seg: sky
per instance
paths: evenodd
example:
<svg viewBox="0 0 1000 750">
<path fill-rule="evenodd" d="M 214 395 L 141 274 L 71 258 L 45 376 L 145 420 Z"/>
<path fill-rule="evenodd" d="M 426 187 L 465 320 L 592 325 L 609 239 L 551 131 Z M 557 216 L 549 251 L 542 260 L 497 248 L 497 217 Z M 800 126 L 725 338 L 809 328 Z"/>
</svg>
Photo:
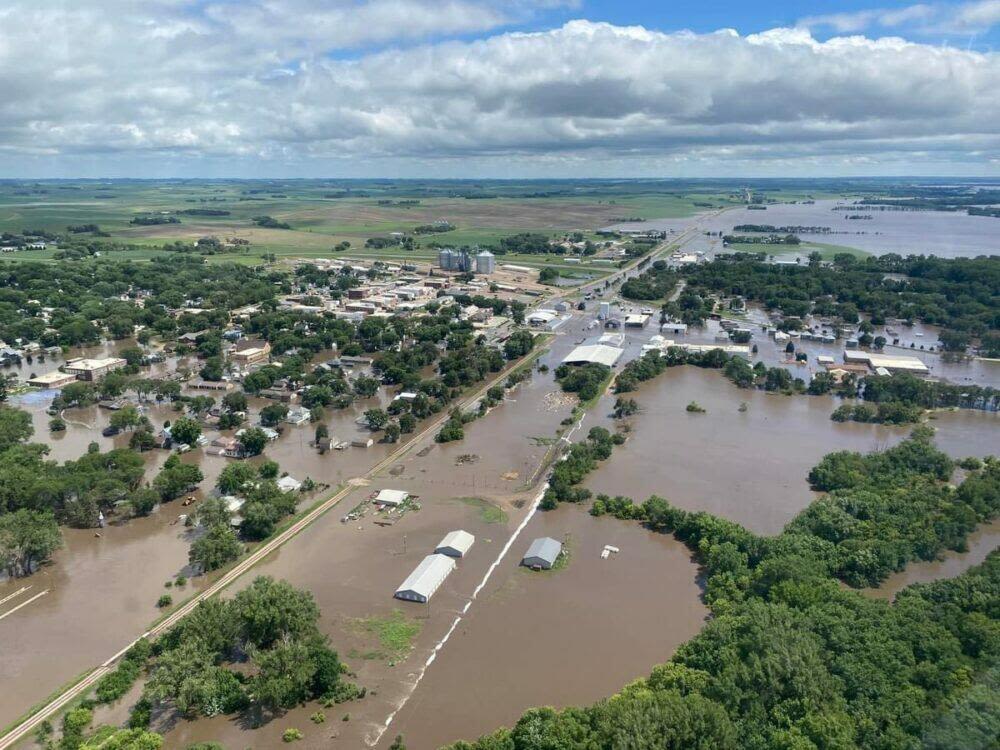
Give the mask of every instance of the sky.
<svg viewBox="0 0 1000 750">
<path fill-rule="evenodd" d="M 445 178 L 855 176 L 1000 176 L 1000 0 L 936 2 L 634 0 L 5 0 L 0 5 L 0 177 L 358 177 Z"/>
</svg>

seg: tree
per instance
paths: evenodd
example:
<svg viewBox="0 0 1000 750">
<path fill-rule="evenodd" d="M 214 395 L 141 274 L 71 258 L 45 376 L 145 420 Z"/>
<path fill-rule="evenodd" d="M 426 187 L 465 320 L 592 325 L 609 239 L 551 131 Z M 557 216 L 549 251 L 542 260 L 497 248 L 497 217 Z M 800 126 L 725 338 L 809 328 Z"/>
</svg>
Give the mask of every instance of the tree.
<svg viewBox="0 0 1000 750">
<path fill-rule="evenodd" d="M 246 412 L 248 408 L 248 404 L 246 394 L 241 391 L 233 391 L 225 395 L 222 400 L 222 405 L 225 410 L 231 412 Z"/>
<path fill-rule="evenodd" d="M 399 416 L 399 424 L 401 433 L 411 433 L 415 430 L 417 421 L 413 415 L 409 413 L 405 413 Z"/>
<path fill-rule="evenodd" d="M 319 610 L 310 592 L 295 589 L 285 581 L 277 581 L 270 577 L 263 576 L 255 579 L 249 586 L 238 593 L 234 599 L 240 631 L 240 638 L 243 643 L 259 648 L 269 648 L 282 639 L 296 639 L 315 633 L 315 624 L 319 617 Z"/>
<path fill-rule="evenodd" d="M 29 575 L 41 564 L 49 560 L 53 552 L 62 547 L 62 537 L 53 513 L 31 510 L 24 508 L 0 516 L 0 563 L 11 577 L 19 577 Z"/>
<path fill-rule="evenodd" d="M 176 464 L 164 467 L 153 481 L 152 486 L 159 494 L 162 501 L 170 501 L 189 491 L 202 481 L 204 477 L 197 465 L 182 463 L 178 461 Z"/>
<path fill-rule="evenodd" d="M 26 411 L 5 406 L 0 406 L 0 452 L 4 451 L 12 446 L 23 442 L 32 436 L 33 430 L 31 415 Z"/>
<path fill-rule="evenodd" d="M 364 417 L 369 428 L 374 431 L 379 431 L 386 427 L 389 421 L 389 416 L 384 410 L 376 408 L 364 411 Z"/>
<path fill-rule="evenodd" d="M 239 557 L 242 551 L 242 546 L 231 528 L 221 523 L 217 523 L 208 529 L 207 533 L 194 541 L 189 549 L 189 562 L 206 572 L 218 569 L 227 563 Z"/>
<path fill-rule="evenodd" d="M 244 450 L 248 455 L 253 456 L 258 455 L 263 452 L 268 440 L 267 435 L 260 428 L 252 427 L 245 430 L 240 436 L 239 440 Z"/>
<path fill-rule="evenodd" d="M 240 492 L 251 482 L 255 480 L 258 476 L 256 468 L 251 464 L 243 462 L 234 462 L 226 465 L 221 472 L 217 481 L 217 486 L 222 493 L 231 494 Z"/>
<path fill-rule="evenodd" d="M 387 443 L 394 443 L 398 441 L 400 436 L 401 430 L 399 424 L 395 422 L 390 422 L 385 427 L 383 436 L 383 440 Z"/>
<path fill-rule="evenodd" d="M 397 735 L 390 746 L 388 750 L 406 750 L 402 735 Z"/>
<path fill-rule="evenodd" d="M 288 411 L 288 405 L 281 403 L 275 403 L 265 406 L 260 413 L 260 421 L 262 425 L 272 427 L 278 425 L 287 417 Z"/>
<path fill-rule="evenodd" d="M 360 376 L 353 381 L 353 389 L 356 395 L 362 398 L 370 398 L 378 392 L 379 385 L 379 381 L 373 378 L 365 376 Z"/>
<path fill-rule="evenodd" d="M 258 474 L 263 479 L 276 479 L 279 472 L 279 467 L 278 463 L 272 460 L 262 461 L 258 466 Z"/>
<path fill-rule="evenodd" d="M 224 364 L 221 356 L 210 356 L 205 362 L 201 369 L 199 374 L 204 380 L 216 382 L 221 381 L 224 373 Z"/>
<path fill-rule="evenodd" d="M 228 508 L 227 502 L 220 497 L 209 497 L 202 502 L 198 507 L 196 513 L 197 520 L 203 527 L 208 528 L 221 525 L 228 527 L 231 522 L 231 514 Z"/>
<path fill-rule="evenodd" d="M 159 492 L 150 488 L 142 488 L 133 493 L 129 500 L 133 515 L 141 517 L 148 516 L 160 501 L 161 497 Z"/>
<path fill-rule="evenodd" d="M 181 416 L 171 426 L 170 432 L 172 440 L 176 443 L 195 445 L 202 432 L 200 424 L 193 419 Z"/>
<path fill-rule="evenodd" d="M 316 425 L 314 436 L 314 442 L 317 446 L 322 441 L 329 437 L 329 430 L 326 424 L 322 423 Z"/>
<path fill-rule="evenodd" d="M 131 405 L 127 405 L 121 409 L 113 412 L 109 420 L 109 425 L 119 430 L 125 430 L 132 429 L 140 423 L 141 416 L 135 406 Z"/>
</svg>

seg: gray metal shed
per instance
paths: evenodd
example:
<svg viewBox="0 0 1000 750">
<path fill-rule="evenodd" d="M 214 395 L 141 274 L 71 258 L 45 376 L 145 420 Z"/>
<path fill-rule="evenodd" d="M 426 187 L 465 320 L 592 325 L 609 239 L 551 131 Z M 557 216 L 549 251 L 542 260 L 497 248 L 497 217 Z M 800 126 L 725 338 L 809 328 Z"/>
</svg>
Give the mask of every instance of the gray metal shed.
<svg viewBox="0 0 1000 750">
<path fill-rule="evenodd" d="M 522 560 L 522 565 L 532 568 L 551 569 L 561 553 L 562 547 L 561 542 L 550 537 L 544 537 L 533 540 Z"/>
</svg>

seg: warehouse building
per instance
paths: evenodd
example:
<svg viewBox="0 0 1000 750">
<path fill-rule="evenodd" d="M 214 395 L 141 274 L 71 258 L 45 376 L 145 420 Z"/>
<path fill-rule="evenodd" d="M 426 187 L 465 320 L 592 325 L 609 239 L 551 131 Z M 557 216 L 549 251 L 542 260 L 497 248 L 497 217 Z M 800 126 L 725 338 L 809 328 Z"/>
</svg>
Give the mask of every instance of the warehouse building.
<svg viewBox="0 0 1000 750">
<path fill-rule="evenodd" d="M 450 532 L 446 535 L 435 549 L 435 553 L 446 555 L 453 558 L 461 558 L 465 556 L 471 548 L 475 540 L 473 535 L 463 530 L 456 530 Z"/>
<path fill-rule="evenodd" d="M 382 489 L 377 493 L 373 499 L 375 503 L 388 506 L 398 506 L 405 502 L 409 497 L 409 493 L 405 491 L 392 489 Z"/>
<path fill-rule="evenodd" d="M 619 348 L 602 344 L 579 345 L 563 359 L 562 364 L 575 365 L 581 365 L 593 363 L 601 364 L 612 368 L 622 355 L 623 350 Z"/>
<path fill-rule="evenodd" d="M 454 560 L 442 554 L 433 554 L 426 556 L 397 590 L 394 595 L 398 599 L 423 603 L 428 601 L 456 566 Z"/>
<path fill-rule="evenodd" d="M 927 365 L 919 359 L 911 356 L 878 354 L 862 351 L 844 351 L 844 362 L 852 364 L 865 364 L 873 370 L 884 368 L 891 373 L 904 372 L 916 375 L 927 375 L 930 371 Z"/>
<path fill-rule="evenodd" d="M 550 537 L 536 538 L 529 547 L 522 560 L 521 564 L 532 569 L 551 569 L 557 560 L 562 551 L 561 542 Z"/>
</svg>

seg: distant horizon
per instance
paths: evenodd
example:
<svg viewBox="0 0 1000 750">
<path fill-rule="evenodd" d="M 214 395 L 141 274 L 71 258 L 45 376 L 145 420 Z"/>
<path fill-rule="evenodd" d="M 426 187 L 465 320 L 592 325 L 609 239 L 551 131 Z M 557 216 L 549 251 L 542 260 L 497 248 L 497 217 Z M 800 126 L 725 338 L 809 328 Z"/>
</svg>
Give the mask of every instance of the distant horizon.
<svg viewBox="0 0 1000 750">
<path fill-rule="evenodd" d="M 837 175 L 791 176 L 787 177 L 742 175 L 712 176 L 616 177 L 612 176 L 554 177 L 451 177 L 317 176 L 304 177 L 278 176 L 167 176 L 157 177 L 135 176 L 98 176 L 0 177 L 0 184 L 34 182 L 209 182 L 218 181 L 241 182 L 392 182 L 403 183 L 496 182 L 500 183 L 535 182 L 735 182 L 743 181 L 766 182 L 891 182 L 923 180 L 939 183 L 950 181 L 973 184 L 1000 184 L 1000 174 L 993 176 L 946 174 L 936 175 L 927 174 L 885 175 Z"/>
</svg>

